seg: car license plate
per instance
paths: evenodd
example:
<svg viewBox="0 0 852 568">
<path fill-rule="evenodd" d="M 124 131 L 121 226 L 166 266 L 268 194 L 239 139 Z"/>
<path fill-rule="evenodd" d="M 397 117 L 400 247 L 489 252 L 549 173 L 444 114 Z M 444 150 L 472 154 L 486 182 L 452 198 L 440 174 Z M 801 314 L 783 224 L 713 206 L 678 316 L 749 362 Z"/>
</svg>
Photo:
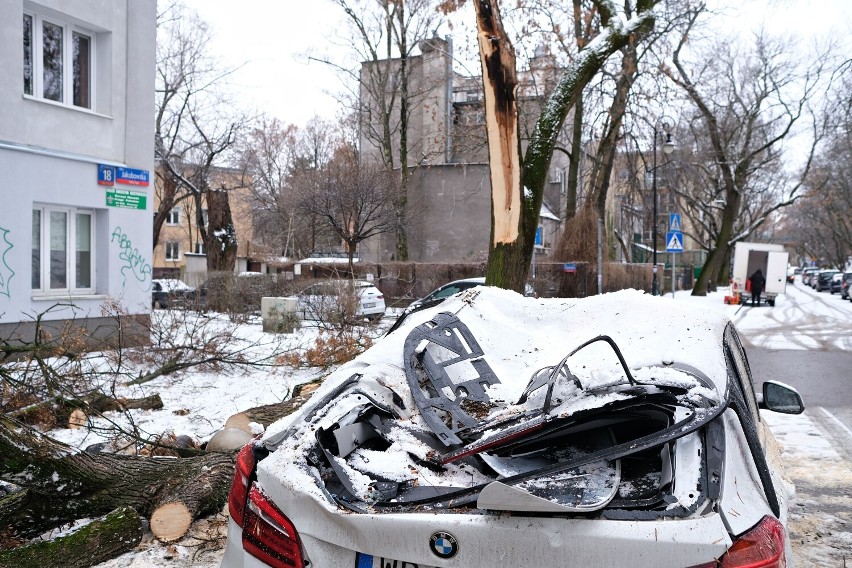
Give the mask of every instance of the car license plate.
<svg viewBox="0 0 852 568">
<path fill-rule="evenodd" d="M 376 303 L 374 302 L 370 303 L 364 303 L 363 306 L 365 308 L 371 308 L 376 306 Z"/>
<path fill-rule="evenodd" d="M 356 560 L 356 568 L 434 568 L 425 565 L 376 557 L 367 554 L 357 553 Z"/>
</svg>

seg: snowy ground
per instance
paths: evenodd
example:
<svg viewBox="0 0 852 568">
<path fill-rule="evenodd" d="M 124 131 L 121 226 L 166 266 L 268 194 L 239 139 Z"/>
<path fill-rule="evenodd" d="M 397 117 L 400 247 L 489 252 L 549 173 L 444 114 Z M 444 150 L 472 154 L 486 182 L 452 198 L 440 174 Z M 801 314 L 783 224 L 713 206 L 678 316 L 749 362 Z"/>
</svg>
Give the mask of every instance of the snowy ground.
<svg viewBox="0 0 852 568">
<path fill-rule="evenodd" d="M 791 527 L 796 566 L 843 566 L 843 558 L 852 559 L 852 471 L 847 457 L 836 452 L 825 434 L 809 416 L 823 409 L 811 408 L 802 416 L 784 416 L 770 413 L 765 417 L 784 448 L 786 468 L 799 489 L 791 508 Z M 164 410 L 139 412 L 135 416 L 136 425 L 148 432 L 174 432 L 205 441 L 222 426 L 230 415 L 247 408 L 282 400 L 294 385 L 310 381 L 322 373 L 316 370 L 294 370 L 286 365 L 227 376 L 217 373 L 185 373 L 175 377 L 164 377 L 122 393 L 126 396 L 140 397 L 157 392 L 163 397 Z M 757 310 L 725 305 L 722 299 L 726 291 L 720 290 L 703 298 L 693 298 L 686 292 L 678 292 L 674 300 L 703 304 L 726 313 L 742 331 L 759 331 L 760 345 L 777 349 L 809 349 L 818 348 L 851 349 L 849 332 L 843 336 L 819 329 L 800 329 L 800 310 L 785 307 L 782 297 L 775 309 Z M 195 524 L 190 537 L 171 545 L 158 544 L 148 534 L 136 551 L 99 565 L 103 568 L 172 566 L 177 567 L 217 567 L 221 559 L 227 517 L 221 514 Z M 302 331 L 289 336 L 273 336 L 261 333 L 259 320 L 242 326 L 239 333 L 245 340 L 271 352 L 289 350 L 308 343 L 316 333 L 312 331 Z M 82 430 L 52 431 L 56 438 L 81 447 L 101 440 Z M 808 309 L 828 318 L 839 317 L 834 309 L 817 300 Z M 844 301 L 840 316 L 849 324 L 852 304 Z M 381 325 L 390 325 L 388 317 Z"/>
</svg>

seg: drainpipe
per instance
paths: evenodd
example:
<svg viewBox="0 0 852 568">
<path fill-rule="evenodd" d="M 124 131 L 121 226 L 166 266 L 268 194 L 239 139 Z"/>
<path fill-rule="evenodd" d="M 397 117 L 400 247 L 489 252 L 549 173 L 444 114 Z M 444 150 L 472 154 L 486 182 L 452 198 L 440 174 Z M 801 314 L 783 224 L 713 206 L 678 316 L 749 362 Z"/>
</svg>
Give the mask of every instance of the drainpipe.
<svg viewBox="0 0 852 568">
<path fill-rule="evenodd" d="M 445 36 L 447 44 L 446 65 L 446 95 L 447 99 L 446 106 L 445 129 L 446 148 L 445 163 L 450 163 L 452 160 L 452 117 L 453 103 L 452 99 L 453 95 L 453 41 L 451 35 Z"/>
</svg>

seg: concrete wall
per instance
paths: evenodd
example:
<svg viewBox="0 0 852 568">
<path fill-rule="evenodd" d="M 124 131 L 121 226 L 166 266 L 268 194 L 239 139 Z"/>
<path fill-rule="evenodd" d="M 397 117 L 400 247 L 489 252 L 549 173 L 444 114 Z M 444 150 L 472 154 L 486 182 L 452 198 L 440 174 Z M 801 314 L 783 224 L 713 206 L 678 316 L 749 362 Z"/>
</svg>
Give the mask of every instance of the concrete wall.
<svg viewBox="0 0 852 568">
<path fill-rule="evenodd" d="M 0 173 L 0 292 L 0 333 L 59 304 L 73 304 L 51 311 L 45 318 L 50 320 L 98 318 L 105 303 L 117 299 L 128 313 L 145 315 L 150 309 L 151 249 L 153 185 L 146 187 L 116 185 L 109 189 L 130 190 L 147 201 L 145 210 L 106 206 L 106 189 L 98 184 L 98 163 L 147 170 L 153 181 L 154 81 L 156 38 L 156 0 L 46 0 L 36 3 L 13 0 L 0 3 Z M 23 94 L 22 22 L 24 10 L 86 29 L 94 34 L 94 88 L 92 109 L 83 109 Z M 32 288 L 33 207 L 40 205 L 84 208 L 94 212 L 94 251 L 95 281 L 93 294 L 36 294 Z"/>
</svg>

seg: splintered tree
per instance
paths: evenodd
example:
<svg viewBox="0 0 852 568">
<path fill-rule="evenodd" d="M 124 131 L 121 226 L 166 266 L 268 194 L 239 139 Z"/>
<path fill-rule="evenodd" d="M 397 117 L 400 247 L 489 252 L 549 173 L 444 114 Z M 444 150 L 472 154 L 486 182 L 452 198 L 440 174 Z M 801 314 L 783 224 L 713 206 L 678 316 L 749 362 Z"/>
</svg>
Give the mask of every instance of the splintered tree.
<svg viewBox="0 0 852 568">
<path fill-rule="evenodd" d="M 612 1 L 598 0 L 593 3 L 600 14 L 601 32 L 580 50 L 576 57 L 562 73 L 537 120 L 525 152 L 522 157 L 518 131 L 517 79 L 514 49 L 503 26 L 498 3 L 485 0 L 474 0 L 485 95 L 485 106 L 492 190 L 492 228 L 486 277 L 489 284 L 519 291 L 523 290 L 532 257 L 536 229 L 549 167 L 559 134 L 566 117 L 581 95 L 583 89 L 600 69 L 610 55 L 627 45 L 635 35 L 641 35 L 653 28 L 655 0 L 638 0 L 629 19 Z"/>
</svg>

